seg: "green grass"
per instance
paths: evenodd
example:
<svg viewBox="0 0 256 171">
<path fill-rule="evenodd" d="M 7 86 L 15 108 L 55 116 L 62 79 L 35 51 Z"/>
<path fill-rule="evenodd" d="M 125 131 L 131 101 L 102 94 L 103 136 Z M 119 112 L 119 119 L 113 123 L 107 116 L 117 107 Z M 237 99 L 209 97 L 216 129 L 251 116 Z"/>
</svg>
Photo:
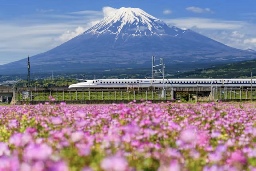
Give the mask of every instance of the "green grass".
<svg viewBox="0 0 256 171">
<path fill-rule="evenodd" d="M 171 96 L 171 90 L 167 90 L 164 98 L 161 97 L 161 90 L 159 91 L 135 91 L 137 92 L 132 91 L 128 92 L 129 91 L 107 91 L 109 92 L 103 91 L 86 91 L 82 92 L 78 91 L 58 92 L 32 92 L 33 101 L 49 101 L 49 96 L 51 96 L 57 101 L 87 101 L 94 100 L 101 101 L 108 100 L 119 101 L 126 100 L 124 101 L 141 100 L 173 100 Z M 241 94 L 239 90 L 234 90 L 228 89 L 226 90 L 222 89 L 218 89 L 218 91 L 214 91 L 213 96 L 215 100 L 229 100 L 231 99 L 236 100 L 251 99 L 251 91 L 248 89 L 241 89 Z M 196 93 L 186 92 L 176 92 L 176 99 L 182 100 L 183 102 L 188 101 L 196 101 Z M 200 97 L 200 92 L 198 92 L 199 96 L 198 101 L 207 101 L 214 100 L 207 97 Z M 31 99 L 23 99 L 22 94 L 18 94 L 16 98 L 17 101 L 28 101 Z M 256 99 L 256 90 L 252 90 L 252 99 Z"/>
<path fill-rule="evenodd" d="M 81 92 L 77 91 L 72 91 L 68 92 L 33 92 L 32 94 L 34 102 L 35 101 L 47 101 L 49 100 L 49 96 L 52 96 L 56 101 L 60 101 L 87 100 L 142 100 L 140 99 L 149 100 L 161 100 L 160 92 L 158 91 L 148 91 L 132 92 L 134 91 L 129 92 L 125 91 L 107 91 L 109 92 L 100 91 L 96 92 L 94 91 L 88 92 L 90 91 Z M 166 97 L 163 99 L 171 100 L 170 91 L 168 91 Z M 22 94 L 18 94 L 17 100 L 20 101 L 25 100 L 22 98 Z"/>
</svg>

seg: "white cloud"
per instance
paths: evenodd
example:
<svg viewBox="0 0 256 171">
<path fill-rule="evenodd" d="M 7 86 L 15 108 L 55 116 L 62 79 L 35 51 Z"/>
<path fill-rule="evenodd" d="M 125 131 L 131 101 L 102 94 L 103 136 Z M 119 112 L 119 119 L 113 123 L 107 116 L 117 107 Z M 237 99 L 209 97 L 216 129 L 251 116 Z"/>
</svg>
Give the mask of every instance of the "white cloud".
<svg viewBox="0 0 256 171">
<path fill-rule="evenodd" d="M 104 17 L 107 17 L 114 14 L 118 9 L 110 7 L 103 7 L 102 11 L 103 10 Z"/>
<path fill-rule="evenodd" d="M 104 16 L 108 16 L 114 13 L 117 9 L 110 7 L 103 7 L 101 11 L 96 11 L 88 10 L 71 12 L 66 14 L 59 14 L 55 11 L 51 10 L 46 10 L 38 9 L 36 14 L 32 16 L 28 16 L 18 20 L 0 20 L 0 27 L 0 42 L 6 42 L 1 44 L 0 45 L 0 65 L 27 57 L 28 55 L 31 56 L 44 52 L 53 48 L 77 36 L 85 31 L 100 21 Z"/>
<path fill-rule="evenodd" d="M 249 38 L 251 39 L 246 39 L 245 38 L 244 43 L 249 44 L 254 44 L 256 47 L 256 38 Z"/>
<path fill-rule="evenodd" d="M 167 15 L 172 13 L 172 11 L 170 10 L 165 10 L 164 9 L 163 14 Z"/>
<path fill-rule="evenodd" d="M 18 20 L 0 20 L 0 42 L 5 42 L 0 44 L 0 65 L 24 58 L 28 56 L 32 56 L 46 51 L 51 49 L 80 34 L 90 27 L 103 18 L 103 11 L 80 11 L 63 15 L 60 15 L 53 12 L 49 13 L 41 13 L 45 11 L 36 11 L 40 12 L 32 16 L 28 16 Z"/>
<path fill-rule="evenodd" d="M 214 30 L 219 29 L 217 30 L 222 29 L 226 30 L 227 29 L 229 30 L 241 28 L 244 23 L 245 22 L 239 21 L 232 21 L 220 20 L 204 18 L 180 18 L 176 19 L 172 19 L 164 20 L 166 22 L 171 25 L 174 25 L 181 28 L 192 28 L 209 29 Z"/>
<path fill-rule="evenodd" d="M 213 13 L 213 11 L 209 8 L 203 8 L 191 6 L 192 7 L 187 7 L 186 10 L 194 13 Z"/>
<path fill-rule="evenodd" d="M 80 11 L 72 12 L 69 14 L 82 15 L 102 15 L 102 12 L 100 11 L 84 10 L 86 11 Z"/>
<path fill-rule="evenodd" d="M 208 37 L 225 44 L 232 47 L 240 49 L 256 49 L 256 34 L 254 30 L 256 26 L 255 24 L 242 21 L 234 21 L 222 20 L 203 18 L 175 18 L 177 19 L 172 19 L 164 20 L 167 24 L 176 26 L 180 28 L 183 28 L 190 29 Z"/>
<path fill-rule="evenodd" d="M 232 37 L 237 38 L 244 38 L 245 36 L 245 35 L 237 31 L 233 31 L 231 35 Z"/>
<path fill-rule="evenodd" d="M 71 31 L 69 30 L 67 31 L 58 38 L 58 40 L 62 41 L 60 42 L 65 42 L 81 34 L 85 31 L 85 28 L 84 28 L 80 26 L 76 28 L 75 31 Z"/>
</svg>

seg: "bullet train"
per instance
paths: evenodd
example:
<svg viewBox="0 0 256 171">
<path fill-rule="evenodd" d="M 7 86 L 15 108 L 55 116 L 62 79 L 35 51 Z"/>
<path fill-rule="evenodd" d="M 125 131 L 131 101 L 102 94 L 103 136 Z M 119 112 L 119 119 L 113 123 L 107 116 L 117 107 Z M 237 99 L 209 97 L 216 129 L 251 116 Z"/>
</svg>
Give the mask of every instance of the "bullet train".
<svg viewBox="0 0 256 171">
<path fill-rule="evenodd" d="M 166 87 L 198 87 L 196 86 L 205 87 L 224 87 L 222 86 L 229 87 L 252 87 L 250 86 L 256 87 L 256 79 L 163 79 L 110 79 L 96 79 L 94 80 L 85 80 L 85 81 L 70 85 L 69 88 L 129 88 L 133 87 L 140 88 L 155 87 L 159 88 Z"/>
</svg>

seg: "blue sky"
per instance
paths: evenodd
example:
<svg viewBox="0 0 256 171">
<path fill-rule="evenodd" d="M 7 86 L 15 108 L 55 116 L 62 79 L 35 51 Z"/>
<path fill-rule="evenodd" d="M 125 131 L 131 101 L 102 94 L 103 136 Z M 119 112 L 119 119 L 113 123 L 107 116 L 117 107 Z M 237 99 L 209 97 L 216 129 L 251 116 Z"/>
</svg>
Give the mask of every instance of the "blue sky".
<svg viewBox="0 0 256 171">
<path fill-rule="evenodd" d="M 80 34 L 108 15 L 112 11 L 121 7 L 134 7 L 139 8 L 171 25 L 186 29 L 191 29 L 195 31 L 227 45 L 241 49 L 246 49 L 250 48 L 256 50 L 256 0 L 246 0 L 242 1 L 236 0 L 147 0 L 56 0 L 0 0 L 0 64 L 4 64 L 38 54 L 51 49 Z"/>
</svg>

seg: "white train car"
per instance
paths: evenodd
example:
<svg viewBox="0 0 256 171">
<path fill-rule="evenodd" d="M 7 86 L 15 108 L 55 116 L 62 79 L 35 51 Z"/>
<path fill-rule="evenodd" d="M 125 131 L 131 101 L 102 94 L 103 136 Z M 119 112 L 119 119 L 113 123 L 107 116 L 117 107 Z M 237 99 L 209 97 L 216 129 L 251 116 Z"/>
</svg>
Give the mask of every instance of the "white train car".
<svg viewBox="0 0 256 171">
<path fill-rule="evenodd" d="M 152 87 L 159 87 L 157 88 L 166 87 L 198 87 L 196 86 L 205 87 L 224 87 L 222 86 L 229 87 L 256 87 L 256 79 L 163 79 L 111 79 L 97 79 L 93 80 L 86 80 L 86 81 L 70 85 L 69 88 L 120 88 L 139 87 L 143 88 Z"/>
</svg>

